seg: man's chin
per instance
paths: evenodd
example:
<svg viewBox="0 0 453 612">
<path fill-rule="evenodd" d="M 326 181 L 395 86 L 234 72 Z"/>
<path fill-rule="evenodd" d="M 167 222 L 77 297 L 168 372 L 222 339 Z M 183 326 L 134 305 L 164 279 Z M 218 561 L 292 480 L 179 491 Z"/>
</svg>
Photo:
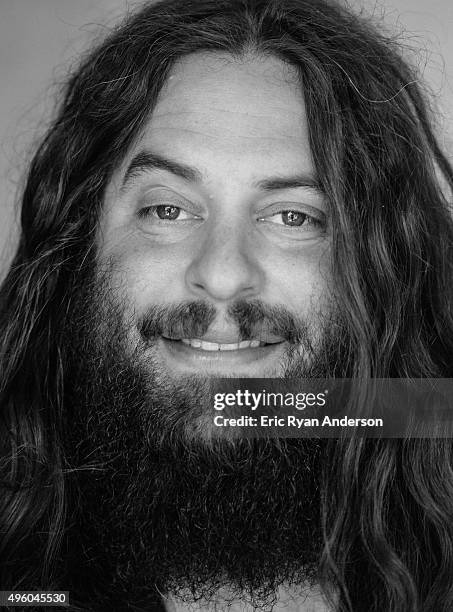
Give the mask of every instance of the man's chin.
<svg viewBox="0 0 453 612">
<path fill-rule="evenodd" d="M 137 602 L 149 599 L 153 592 L 184 594 L 208 600 L 220 589 L 228 587 L 256 602 L 266 602 L 282 584 L 301 584 L 315 576 L 321 546 L 319 491 L 321 440 L 259 440 L 237 439 L 213 425 L 213 379 L 208 377 L 173 377 L 162 371 L 158 364 L 154 364 L 154 376 L 150 377 L 148 360 L 133 363 L 120 351 L 110 350 L 93 377 L 94 358 L 80 364 L 75 392 L 75 410 L 71 422 L 72 453 L 76 488 L 81 492 L 83 514 L 78 518 L 75 546 L 79 551 L 77 571 L 84 581 L 88 579 L 80 569 L 89 554 L 90 582 L 110 584 L 116 599 L 131 597 L 126 593 L 137 592 Z"/>
</svg>

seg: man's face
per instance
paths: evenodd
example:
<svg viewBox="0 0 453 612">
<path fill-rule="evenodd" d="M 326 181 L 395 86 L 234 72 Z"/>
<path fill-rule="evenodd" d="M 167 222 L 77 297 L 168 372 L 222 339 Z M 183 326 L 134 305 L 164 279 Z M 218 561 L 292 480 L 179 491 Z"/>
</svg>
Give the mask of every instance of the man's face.
<svg viewBox="0 0 453 612">
<path fill-rule="evenodd" d="M 325 444 L 319 440 L 226 440 L 222 432 L 215 436 L 209 392 L 211 377 L 322 376 L 330 376 L 344 360 L 341 355 L 343 335 L 328 287 L 330 234 L 325 200 L 315 182 L 303 102 L 294 74 L 276 59 L 237 61 L 218 55 L 191 55 L 175 67 L 141 136 L 108 185 L 98 241 L 97 270 L 88 267 L 75 292 L 69 346 L 72 352 L 68 456 L 80 470 L 73 470 L 83 497 L 81 524 L 75 532 L 74 549 L 90 556 L 90 581 L 117 585 L 123 592 L 159 588 L 165 592 L 208 596 L 225 586 L 264 600 L 284 583 L 302 584 L 315 570 L 320 549 L 319 482 Z"/>
<path fill-rule="evenodd" d="M 205 316 L 208 326 L 162 326 L 148 350 L 153 362 L 170 375 L 202 375 L 254 377 L 281 376 L 288 365 L 289 344 L 284 322 L 290 315 L 302 322 L 310 343 L 293 342 L 292 351 L 308 361 L 308 344 L 315 345 L 320 334 L 320 319 L 328 308 L 329 232 L 327 204 L 315 178 L 301 88 L 294 72 L 275 58 L 247 59 L 239 62 L 220 54 L 201 53 L 186 57 L 175 66 L 143 131 L 107 189 L 99 239 L 99 260 L 110 262 L 111 285 L 120 288 L 128 310 L 123 314 L 131 325 L 128 340 L 133 351 L 143 340 L 138 323 L 152 306 L 173 308 L 188 303 L 204 303 L 210 310 Z M 256 316 L 241 330 L 241 308 L 236 305 L 253 303 L 268 308 L 267 318 Z"/>
</svg>

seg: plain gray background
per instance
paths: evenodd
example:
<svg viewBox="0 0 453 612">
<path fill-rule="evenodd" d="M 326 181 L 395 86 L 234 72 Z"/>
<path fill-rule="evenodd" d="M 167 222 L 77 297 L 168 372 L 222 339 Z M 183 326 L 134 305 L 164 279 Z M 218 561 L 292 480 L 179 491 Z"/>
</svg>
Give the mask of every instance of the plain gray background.
<svg viewBox="0 0 453 612">
<path fill-rule="evenodd" d="M 68 68 L 76 62 L 79 53 L 88 48 L 91 42 L 104 34 L 128 10 L 141 3 L 127 0 L 0 0 L 0 265 L 0 275 L 2 277 L 13 250 L 17 234 L 18 200 L 25 170 L 33 152 L 33 145 L 45 131 L 54 107 L 55 95 L 66 74 Z M 402 36 L 409 59 L 417 65 L 421 76 L 428 84 L 433 95 L 437 119 L 438 134 L 445 149 L 453 158 L 453 36 L 449 38 L 449 32 L 453 27 L 453 2 L 449 0 L 383 0 L 377 2 L 368 0 L 350 0 L 350 6 L 363 11 L 389 32 Z"/>
</svg>

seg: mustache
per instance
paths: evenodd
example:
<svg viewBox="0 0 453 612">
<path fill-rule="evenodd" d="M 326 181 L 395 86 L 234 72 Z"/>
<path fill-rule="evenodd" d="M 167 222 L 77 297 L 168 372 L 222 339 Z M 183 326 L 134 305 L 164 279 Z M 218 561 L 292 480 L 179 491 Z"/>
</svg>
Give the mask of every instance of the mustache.
<svg viewBox="0 0 453 612">
<path fill-rule="evenodd" d="M 203 301 L 188 301 L 177 304 L 163 305 L 152 305 L 138 322 L 138 328 L 141 335 L 146 341 L 150 341 L 159 336 L 164 336 L 172 338 L 200 338 L 204 336 L 218 315 L 218 311 L 213 305 Z M 239 341 L 252 339 L 264 333 L 268 333 L 282 338 L 291 344 L 297 344 L 307 337 L 308 331 L 308 324 L 299 317 L 295 316 L 284 306 L 267 305 L 261 300 L 246 301 L 242 300 L 230 305 L 226 311 L 226 318 L 237 326 Z"/>
</svg>

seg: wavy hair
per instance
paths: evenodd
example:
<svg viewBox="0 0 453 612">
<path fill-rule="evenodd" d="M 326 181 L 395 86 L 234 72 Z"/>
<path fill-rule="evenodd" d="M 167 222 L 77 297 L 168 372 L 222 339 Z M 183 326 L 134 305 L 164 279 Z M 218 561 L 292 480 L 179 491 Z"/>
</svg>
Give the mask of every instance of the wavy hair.
<svg viewBox="0 0 453 612">
<path fill-rule="evenodd" d="M 71 292 L 92 249 L 105 187 L 150 114 L 171 67 L 182 56 L 200 51 L 224 52 L 240 58 L 249 53 L 274 56 L 297 68 L 305 101 L 312 154 L 319 179 L 330 203 L 333 232 L 333 274 L 340 311 L 348 331 L 348 350 L 351 375 L 361 380 L 374 377 L 450 377 L 453 373 L 452 257 L 453 227 L 448 201 L 453 185 L 453 171 L 434 134 L 429 108 L 416 74 L 403 59 L 396 41 L 379 34 L 367 21 L 332 3 L 321 0 L 166 0 L 150 3 L 128 18 L 92 51 L 69 78 L 60 109 L 32 162 L 23 194 L 20 241 L 11 268 L 0 290 L 0 580 L 1 588 L 50 588 L 58 583 L 55 561 L 59 556 L 70 511 L 66 482 L 63 431 L 67 369 L 62 330 L 71 307 Z M 324 550 L 319 571 L 327 592 L 336 593 L 338 611 L 440 612 L 453 609 L 453 469 L 451 440 L 352 440 L 330 442 L 331 470 L 322 476 Z"/>
</svg>

